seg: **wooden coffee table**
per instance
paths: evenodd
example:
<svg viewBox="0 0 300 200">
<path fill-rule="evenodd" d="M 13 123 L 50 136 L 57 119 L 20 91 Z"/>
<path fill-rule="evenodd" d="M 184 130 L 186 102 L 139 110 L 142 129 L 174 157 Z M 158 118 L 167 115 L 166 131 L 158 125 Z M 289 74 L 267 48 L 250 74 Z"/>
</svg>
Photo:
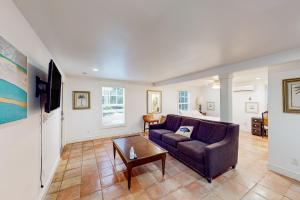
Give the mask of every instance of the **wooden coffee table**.
<svg viewBox="0 0 300 200">
<path fill-rule="evenodd" d="M 114 157 L 115 158 L 116 151 L 117 151 L 127 168 L 128 180 L 128 189 L 130 189 L 131 185 L 131 178 L 132 168 L 138 166 L 155 161 L 160 160 L 162 160 L 162 174 L 164 177 L 165 171 L 165 165 L 166 155 L 167 151 L 161 148 L 152 142 L 141 136 L 129 136 L 127 137 L 118 138 L 111 140 L 113 141 L 113 145 Z M 137 156 L 137 158 L 133 160 L 129 160 L 129 156 L 130 148 L 133 147 Z"/>
</svg>

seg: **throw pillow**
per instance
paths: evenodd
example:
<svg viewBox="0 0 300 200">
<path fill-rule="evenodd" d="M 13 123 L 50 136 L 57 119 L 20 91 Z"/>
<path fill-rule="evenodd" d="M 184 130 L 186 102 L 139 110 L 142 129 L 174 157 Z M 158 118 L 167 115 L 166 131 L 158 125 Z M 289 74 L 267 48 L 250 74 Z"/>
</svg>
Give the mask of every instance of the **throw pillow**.
<svg viewBox="0 0 300 200">
<path fill-rule="evenodd" d="M 180 126 L 178 130 L 177 130 L 175 134 L 181 135 L 187 137 L 189 137 L 189 139 L 191 135 L 193 130 L 193 126 Z"/>
</svg>

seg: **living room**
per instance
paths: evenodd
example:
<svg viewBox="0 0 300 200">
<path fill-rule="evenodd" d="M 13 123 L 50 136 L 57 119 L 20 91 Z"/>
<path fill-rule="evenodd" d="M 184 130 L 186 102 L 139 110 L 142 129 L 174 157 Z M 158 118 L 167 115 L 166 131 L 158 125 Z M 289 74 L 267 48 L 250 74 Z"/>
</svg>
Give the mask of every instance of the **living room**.
<svg viewBox="0 0 300 200">
<path fill-rule="evenodd" d="M 24 200 L 47 199 L 213 199 L 287 199 L 294 200 L 300 198 L 300 156 L 298 127 L 300 116 L 299 102 L 300 52 L 298 2 L 274 1 L 229 2 L 205 1 L 180 2 L 176 1 L 89 1 L 35 1 L 1 0 L 0 18 L 0 144 L 2 163 L 0 173 L 0 199 Z M 262 120 L 259 124 L 267 129 L 260 129 L 264 137 L 253 134 L 251 118 Z M 153 116 L 151 126 L 144 132 L 144 115 Z M 268 110 L 266 125 L 261 115 Z"/>
</svg>

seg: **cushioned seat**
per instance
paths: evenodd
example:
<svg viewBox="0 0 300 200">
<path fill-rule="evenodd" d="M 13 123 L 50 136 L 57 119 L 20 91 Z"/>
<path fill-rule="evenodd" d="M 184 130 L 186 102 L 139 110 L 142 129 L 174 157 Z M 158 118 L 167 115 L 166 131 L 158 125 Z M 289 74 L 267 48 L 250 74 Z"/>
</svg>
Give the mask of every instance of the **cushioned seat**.
<svg viewBox="0 0 300 200">
<path fill-rule="evenodd" d="M 207 146 L 208 145 L 204 143 L 196 140 L 192 140 L 192 141 L 181 142 L 177 144 L 177 148 L 179 152 L 198 162 L 203 162 L 203 160 L 205 152 L 205 146 Z"/>
<path fill-rule="evenodd" d="M 186 117 L 175 115 L 167 115 L 166 121 L 161 124 L 156 124 L 150 125 L 149 135 L 149 139 L 167 150 L 169 154 L 178 159 L 185 164 L 190 167 L 203 176 L 210 182 L 211 182 L 213 178 L 227 171 L 230 167 L 234 168 L 236 166 L 238 158 L 238 153 L 239 125 L 223 122 L 217 122 Z M 184 137 L 184 135 L 181 136 L 174 133 L 181 127 L 179 126 L 193 126 L 193 131 L 189 138 Z M 190 141 L 183 141 L 188 139 Z M 181 132 L 184 132 L 183 128 Z"/>
<path fill-rule="evenodd" d="M 162 135 L 162 141 L 169 145 L 176 147 L 178 142 L 189 141 L 190 139 L 190 138 L 180 135 L 172 133 L 170 133 Z"/>
<path fill-rule="evenodd" d="M 227 129 L 227 125 L 214 122 L 202 121 L 201 121 L 199 126 L 197 130 L 197 132 L 193 132 L 193 133 L 191 136 L 192 139 L 197 139 L 195 140 L 201 141 L 207 144 L 212 144 L 218 142 L 219 142 L 225 138 Z"/>
<path fill-rule="evenodd" d="M 162 135 L 170 133 L 174 133 L 173 134 L 175 133 L 171 131 L 166 129 L 152 129 L 151 131 L 150 129 L 149 135 L 154 138 L 156 138 L 160 140 L 162 139 Z"/>
</svg>

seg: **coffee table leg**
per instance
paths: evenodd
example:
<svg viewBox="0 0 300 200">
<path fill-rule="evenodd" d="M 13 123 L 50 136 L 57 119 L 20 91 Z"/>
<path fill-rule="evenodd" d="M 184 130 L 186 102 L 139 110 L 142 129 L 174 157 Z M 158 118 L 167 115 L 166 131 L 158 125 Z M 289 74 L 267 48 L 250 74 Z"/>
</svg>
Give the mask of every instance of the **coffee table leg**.
<svg viewBox="0 0 300 200">
<path fill-rule="evenodd" d="M 165 171 L 165 165 L 166 155 L 165 153 L 162 157 L 162 174 L 164 177 Z"/>
<path fill-rule="evenodd" d="M 131 183 L 131 179 L 132 167 L 127 167 L 127 171 L 128 181 L 128 188 L 130 191 Z"/>
<path fill-rule="evenodd" d="M 116 149 L 114 143 L 113 146 L 113 150 L 114 158 L 115 160 L 116 153 Z"/>
</svg>

